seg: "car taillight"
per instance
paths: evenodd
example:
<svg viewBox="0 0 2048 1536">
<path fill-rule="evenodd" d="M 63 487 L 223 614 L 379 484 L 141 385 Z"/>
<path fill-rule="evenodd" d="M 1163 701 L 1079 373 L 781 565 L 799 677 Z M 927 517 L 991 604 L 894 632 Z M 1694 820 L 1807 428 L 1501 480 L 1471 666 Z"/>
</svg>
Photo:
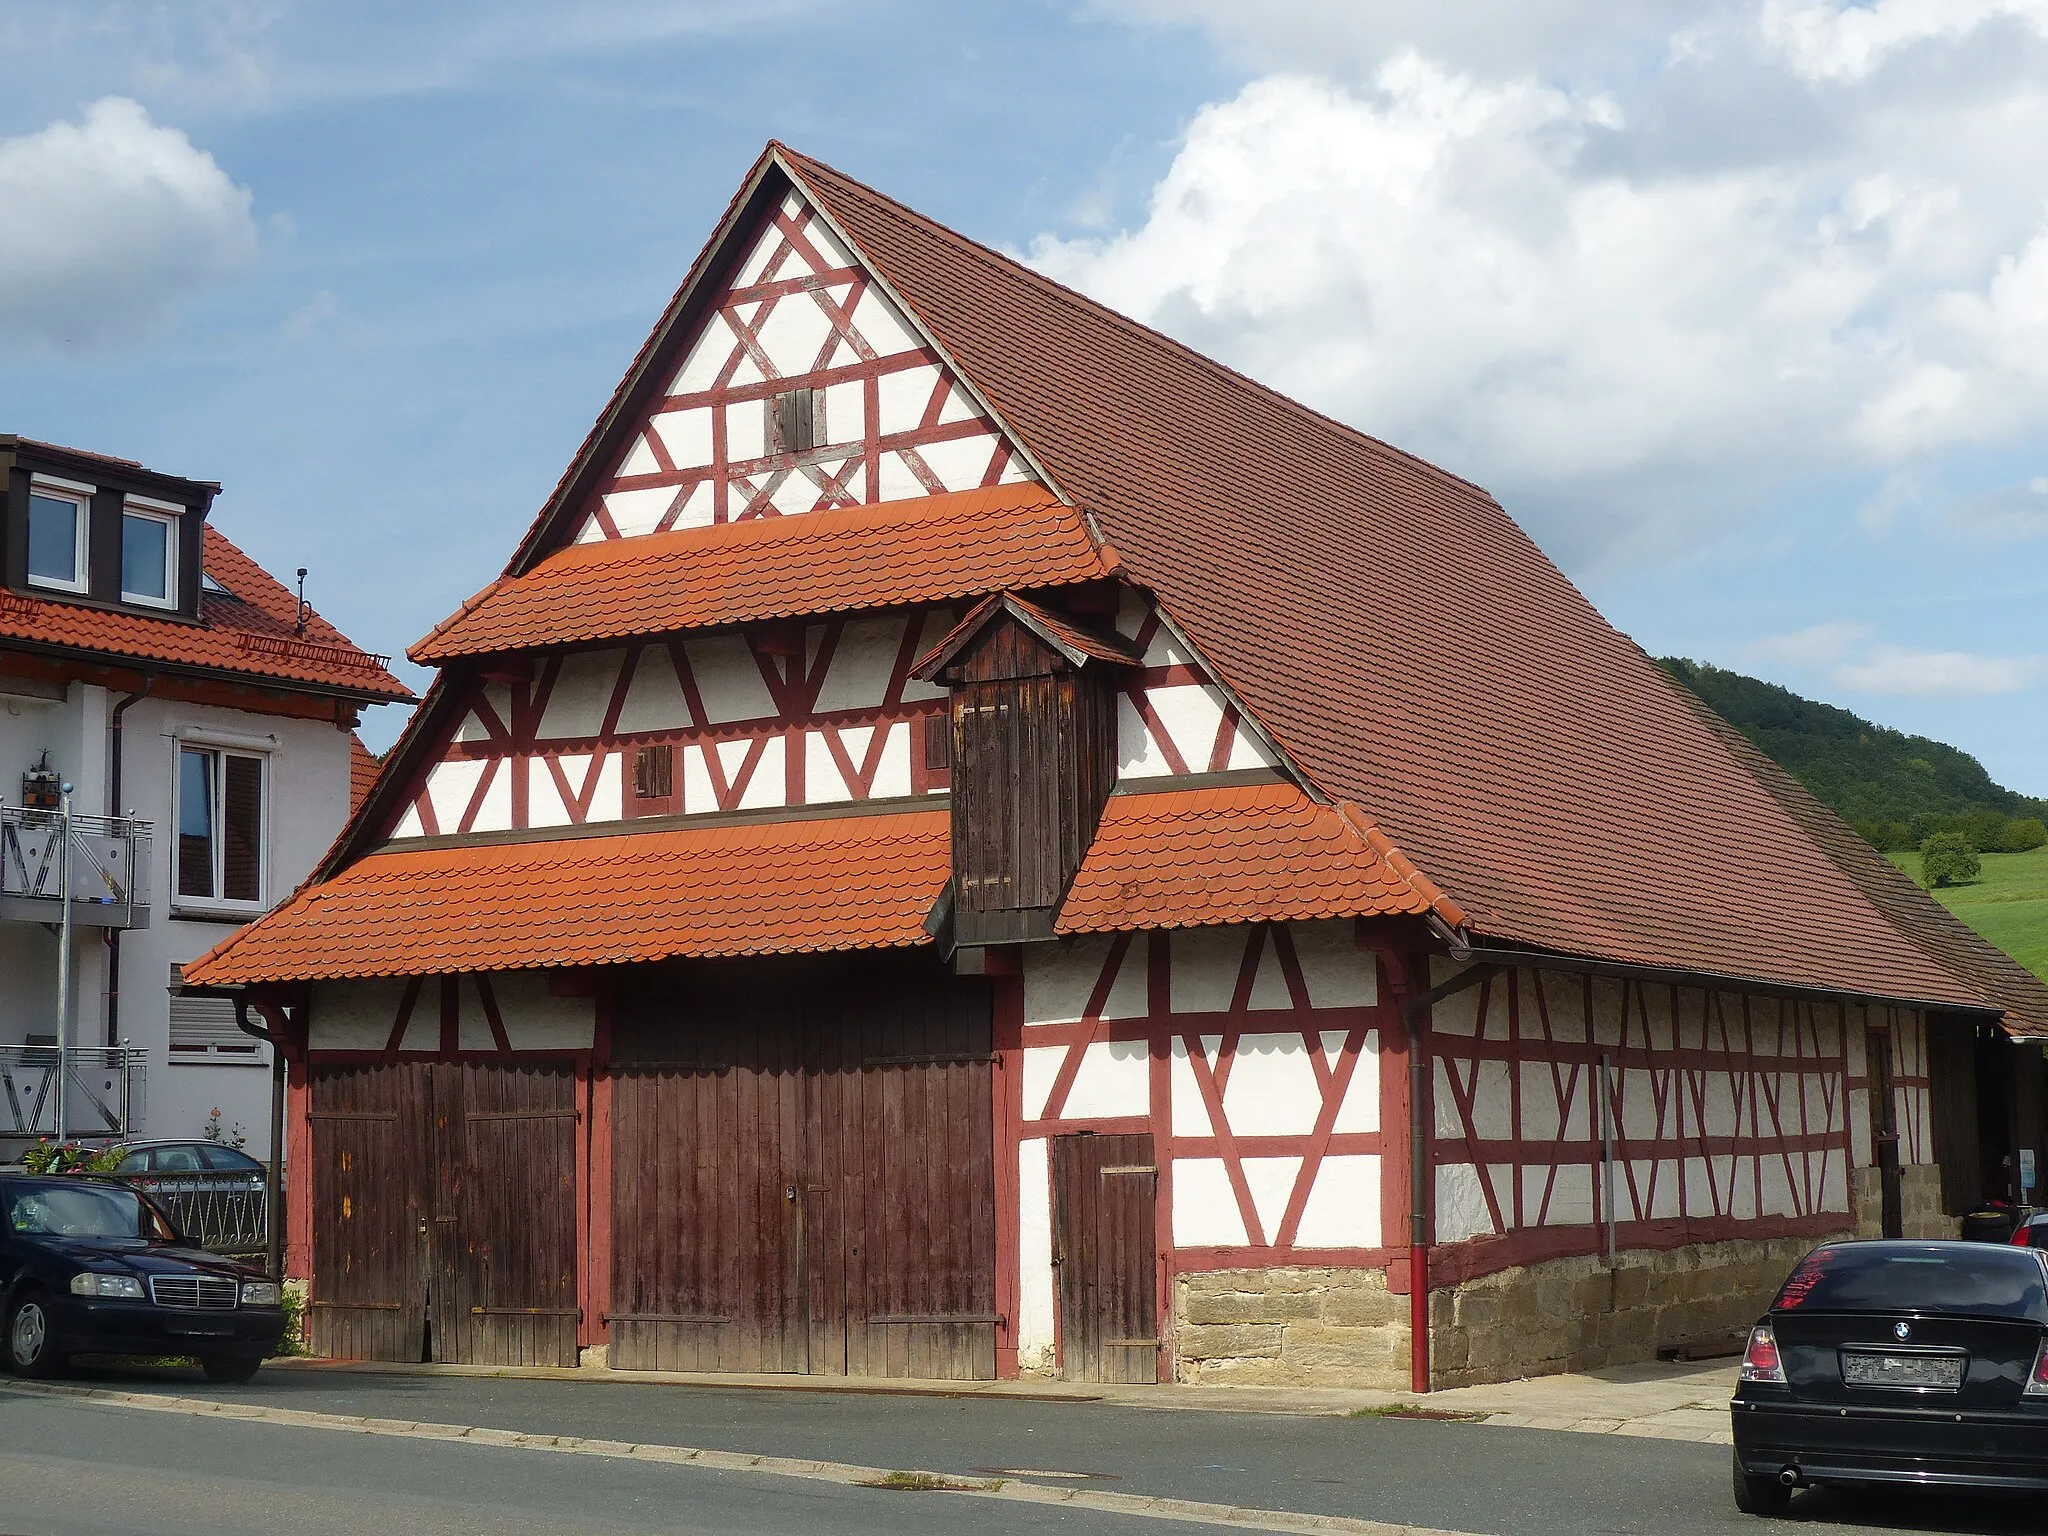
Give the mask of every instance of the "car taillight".
<svg viewBox="0 0 2048 1536">
<path fill-rule="evenodd" d="M 2010 1245 L 2025 1247 L 2031 1246 L 2030 1239 L 2030 1222 L 2023 1221 L 2015 1229 L 2009 1241 Z"/>
<path fill-rule="evenodd" d="M 1740 1380 L 1748 1382 L 1785 1384 L 1786 1379 L 1772 1326 L 1760 1323 L 1752 1329 L 1740 1370 Z M 2044 1382 L 2042 1392 L 2048 1392 L 2048 1382 Z"/>
<path fill-rule="evenodd" d="M 2044 1337 L 2039 1347 L 2027 1382 L 2024 1388 L 2024 1395 L 2031 1397 L 2048 1397 L 2048 1337 Z"/>
</svg>

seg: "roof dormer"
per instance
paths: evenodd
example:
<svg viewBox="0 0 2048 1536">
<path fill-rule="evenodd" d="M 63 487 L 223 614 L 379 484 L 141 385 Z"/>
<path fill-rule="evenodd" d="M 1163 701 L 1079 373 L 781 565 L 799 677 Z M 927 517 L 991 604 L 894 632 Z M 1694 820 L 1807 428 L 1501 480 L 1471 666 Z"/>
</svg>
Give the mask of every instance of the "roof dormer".
<svg viewBox="0 0 2048 1536">
<path fill-rule="evenodd" d="M 4 496 L 0 496 L 0 586 L 27 596 L 134 612 L 152 617 L 197 621 L 203 572 L 204 523 L 218 486 L 151 472 L 138 463 L 0 435 L 0 468 L 5 470 Z"/>
</svg>

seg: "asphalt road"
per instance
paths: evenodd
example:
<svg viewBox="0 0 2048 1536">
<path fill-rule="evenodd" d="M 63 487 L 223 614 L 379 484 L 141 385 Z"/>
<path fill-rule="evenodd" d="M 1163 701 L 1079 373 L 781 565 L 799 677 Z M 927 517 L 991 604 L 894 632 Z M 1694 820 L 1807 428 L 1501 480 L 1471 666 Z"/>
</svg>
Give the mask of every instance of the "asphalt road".
<svg viewBox="0 0 2048 1536">
<path fill-rule="evenodd" d="M 1085 1403 L 732 1390 L 650 1385 L 274 1371 L 241 1388 L 213 1387 L 191 1372 L 85 1374 L 78 1383 L 300 1409 L 799 1457 L 880 1467 L 1029 1478 L 1059 1485 L 1364 1518 L 1500 1536 L 1766 1531 L 1730 1504 L 1725 1447 L 1440 1422 L 1150 1410 Z M 0 1532 L 22 1536 L 53 1532 L 422 1531 L 762 1532 L 1077 1531 L 1161 1536 L 1191 1528 L 1173 1522 L 794 1481 L 777 1477 L 173 1415 L 16 1393 L 0 1383 Z M 2041 1529 L 2043 1522 L 2023 1504 L 1905 1495 L 1855 1499 L 1822 1491 L 1801 1497 L 1804 1530 L 1999 1532 Z"/>
</svg>

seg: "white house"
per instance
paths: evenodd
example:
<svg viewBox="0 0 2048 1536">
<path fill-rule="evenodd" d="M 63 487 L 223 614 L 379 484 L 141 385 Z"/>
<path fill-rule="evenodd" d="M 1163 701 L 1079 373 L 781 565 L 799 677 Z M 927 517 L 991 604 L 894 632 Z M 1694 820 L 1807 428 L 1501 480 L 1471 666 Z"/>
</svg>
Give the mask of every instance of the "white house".
<svg viewBox="0 0 2048 1536">
<path fill-rule="evenodd" d="M 228 1003 L 173 996 L 180 967 L 292 893 L 344 825 L 364 751 L 352 735 L 362 707 L 411 697 L 379 658 L 354 646 L 206 522 L 218 485 L 159 474 L 136 463 L 0 435 L 0 1056 L 0 1160 L 55 1124 L 54 1064 L 62 939 L 57 801 L 67 783 L 73 816 L 68 1042 L 75 1048 L 67 1118 L 73 1135 L 199 1136 L 216 1108 L 225 1133 L 242 1126 L 252 1153 L 268 1152 L 269 1048 L 239 1031 Z"/>
</svg>

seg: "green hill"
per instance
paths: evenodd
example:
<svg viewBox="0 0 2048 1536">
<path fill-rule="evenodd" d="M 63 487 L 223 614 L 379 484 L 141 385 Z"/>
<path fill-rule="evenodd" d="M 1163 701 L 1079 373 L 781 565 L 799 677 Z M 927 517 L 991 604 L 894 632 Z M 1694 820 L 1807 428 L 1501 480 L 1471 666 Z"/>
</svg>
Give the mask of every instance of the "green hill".
<svg viewBox="0 0 2048 1536">
<path fill-rule="evenodd" d="M 1976 931 L 2038 975 L 2048 980 L 2048 846 L 2027 853 L 1983 854 L 1981 877 L 1935 890 L 1930 893 Z M 1895 852 L 1887 856 L 1910 877 L 1919 879 L 1919 856 L 1910 852 Z"/>
<path fill-rule="evenodd" d="M 1881 727 L 1848 711 L 1741 674 L 1679 658 L 1663 658 L 1658 662 L 1879 848 L 1889 851 L 1915 849 L 1931 834 L 1960 831 L 1981 854 L 2016 853 L 2048 843 L 2048 802 L 1998 786 L 1975 758 L 1947 744 Z"/>
</svg>

